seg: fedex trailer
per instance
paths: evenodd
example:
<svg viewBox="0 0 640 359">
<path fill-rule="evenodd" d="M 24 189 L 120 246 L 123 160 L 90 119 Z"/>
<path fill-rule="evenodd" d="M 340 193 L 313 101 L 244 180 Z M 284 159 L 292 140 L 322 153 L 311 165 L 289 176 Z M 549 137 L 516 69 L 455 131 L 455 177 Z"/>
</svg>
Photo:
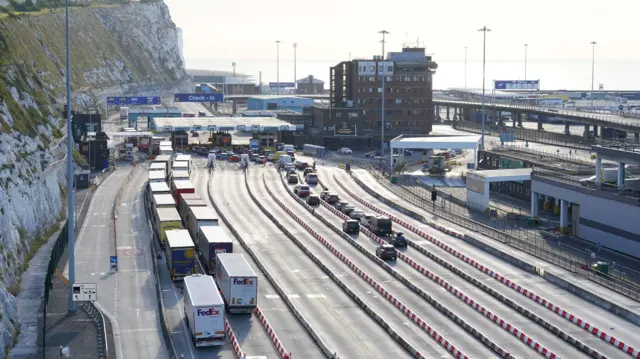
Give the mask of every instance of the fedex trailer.
<svg viewBox="0 0 640 359">
<path fill-rule="evenodd" d="M 184 308 L 186 320 L 189 327 L 193 343 L 195 347 L 220 346 L 224 344 L 225 340 L 224 313 L 224 303 L 217 289 L 214 281 L 212 277 L 207 275 L 195 274 L 184 278 Z"/>
<path fill-rule="evenodd" d="M 243 255 L 238 253 L 218 253 L 215 262 L 215 280 L 222 294 L 226 309 L 228 313 L 251 313 L 253 309 L 257 307 L 257 295 L 258 285 L 257 276 Z"/>
</svg>

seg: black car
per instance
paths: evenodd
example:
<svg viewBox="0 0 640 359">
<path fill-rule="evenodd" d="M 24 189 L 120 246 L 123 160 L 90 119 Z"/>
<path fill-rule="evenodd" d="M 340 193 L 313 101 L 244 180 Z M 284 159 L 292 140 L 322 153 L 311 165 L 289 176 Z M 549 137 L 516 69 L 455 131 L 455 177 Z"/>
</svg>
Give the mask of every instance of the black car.
<svg viewBox="0 0 640 359">
<path fill-rule="evenodd" d="M 339 196 L 337 194 L 333 193 L 329 193 L 326 197 L 325 201 L 330 204 L 335 204 L 339 202 L 340 200 Z"/>
<path fill-rule="evenodd" d="M 288 178 L 288 183 L 291 184 L 298 184 L 298 179 L 297 175 L 289 175 Z"/>
<path fill-rule="evenodd" d="M 350 234 L 359 234 L 359 225 L 358 221 L 354 220 L 345 220 L 343 223 L 342 229 L 345 233 Z"/>
<path fill-rule="evenodd" d="M 393 245 L 394 247 L 403 248 L 407 248 L 408 244 L 408 243 L 402 232 L 395 232 L 395 233 L 389 236 L 389 243 Z"/>
<path fill-rule="evenodd" d="M 307 204 L 310 206 L 316 206 L 320 205 L 320 200 L 319 196 L 315 195 L 309 195 L 307 198 Z"/>
<path fill-rule="evenodd" d="M 309 173 L 311 173 L 315 171 L 311 168 L 307 168 L 309 167 L 305 168 L 304 169 L 303 175 L 305 176 Z"/>
<path fill-rule="evenodd" d="M 309 167 L 308 163 L 304 162 L 297 161 L 295 164 L 295 167 L 299 170 L 304 170 L 308 168 Z"/>
<path fill-rule="evenodd" d="M 397 253 L 393 245 L 387 244 L 382 244 L 376 248 L 376 256 L 381 259 L 384 260 L 396 260 L 397 258 Z"/>
</svg>

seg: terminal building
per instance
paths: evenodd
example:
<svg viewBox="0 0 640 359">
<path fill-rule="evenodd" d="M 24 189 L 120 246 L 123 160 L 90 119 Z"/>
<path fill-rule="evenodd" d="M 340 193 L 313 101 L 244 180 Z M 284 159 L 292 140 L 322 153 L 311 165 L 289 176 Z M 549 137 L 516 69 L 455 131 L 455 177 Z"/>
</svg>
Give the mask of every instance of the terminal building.
<svg viewBox="0 0 640 359">
<path fill-rule="evenodd" d="M 308 75 L 310 76 L 304 78 L 296 80 L 296 93 L 301 95 L 322 94 L 324 93 L 324 81 L 317 79 L 312 75 Z"/>
<path fill-rule="evenodd" d="M 371 144 L 380 143 L 382 120 L 382 107 L 384 107 L 384 138 L 388 141 L 402 134 L 429 134 L 434 118 L 432 98 L 433 78 L 438 65 L 425 52 L 425 48 L 403 48 L 401 52 L 389 52 L 386 57 L 374 56 L 370 59 L 358 59 L 342 62 L 331 68 L 330 91 L 330 108 L 357 108 L 362 110 L 363 126 L 358 133 L 369 136 Z M 384 97 L 383 94 L 383 78 L 384 80 Z"/>
<path fill-rule="evenodd" d="M 531 216 L 538 217 L 544 212 L 555 216 L 559 222 L 557 232 L 584 239 L 621 252 L 640 257 L 640 228 L 637 224 L 637 220 L 640 216 L 640 186 L 637 169 L 640 164 L 640 146 L 634 147 L 628 144 L 627 147 L 613 147 L 593 146 L 592 152 L 596 154 L 596 163 L 574 157 L 524 148 L 507 146 L 478 152 L 478 176 L 470 175 L 467 181 L 468 201 L 481 203 L 480 195 L 488 197 L 489 190 L 531 201 Z"/>
</svg>

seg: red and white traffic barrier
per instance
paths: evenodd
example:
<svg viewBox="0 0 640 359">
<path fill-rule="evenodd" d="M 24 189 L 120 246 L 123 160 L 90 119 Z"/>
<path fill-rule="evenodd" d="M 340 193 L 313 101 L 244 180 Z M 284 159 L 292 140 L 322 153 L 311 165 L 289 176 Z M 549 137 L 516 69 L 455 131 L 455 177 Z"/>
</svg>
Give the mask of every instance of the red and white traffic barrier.
<svg viewBox="0 0 640 359">
<path fill-rule="evenodd" d="M 372 287 L 406 316 L 431 337 L 439 344 L 452 354 L 459 359 L 471 359 L 465 354 L 456 348 L 455 346 L 428 324 L 407 306 L 396 298 L 387 290 L 376 281 L 363 271 L 353 262 L 350 259 L 340 252 L 329 242 L 313 229 L 301 218 L 285 205 L 284 205 L 278 198 L 273 197 L 274 201 L 292 217 L 297 222 L 305 228 L 314 238 L 320 242 L 345 264 L 368 283 Z M 422 357 L 419 352 L 417 357 Z"/>
<path fill-rule="evenodd" d="M 267 334 L 270 338 L 276 350 L 282 359 L 292 359 L 291 353 L 287 353 L 287 352 L 280 341 L 275 332 L 269 324 L 266 318 L 260 308 L 256 307 L 253 312 L 257 316 L 265 330 Z"/>
<path fill-rule="evenodd" d="M 504 330 L 510 333 L 535 350 L 539 353 L 547 358 L 560 358 L 560 357 L 525 334 L 519 329 L 478 303 L 474 300 L 452 285 L 416 262 L 408 256 L 403 253 L 398 251 L 397 256 L 416 270 L 442 287 L 479 313 L 498 325 Z M 387 242 L 362 226 L 361 232 L 379 244 L 386 244 Z M 321 204 L 342 219 L 349 219 L 349 217 L 321 199 Z"/>
<path fill-rule="evenodd" d="M 224 319 L 224 323 L 225 331 L 227 334 L 235 355 L 237 359 L 245 359 L 245 354 L 241 349 L 236 337 L 227 319 L 225 317 Z"/>
<path fill-rule="evenodd" d="M 586 331 L 617 348 L 625 353 L 635 359 L 640 359 L 640 350 L 633 347 L 608 334 L 584 320 L 556 305 L 544 298 L 508 279 L 504 276 L 488 267 L 484 266 L 474 259 L 440 241 L 422 230 L 402 220 L 395 216 L 384 211 L 359 197 L 344 187 L 338 180 L 334 178 L 340 187 L 352 197 L 369 208 L 378 213 L 388 217 L 405 228 L 436 245 L 450 254 L 503 284 L 507 287 L 519 293 L 565 319 L 580 327 Z M 461 239 L 464 235 L 456 234 L 455 236 Z M 453 231 L 447 230 L 447 234 L 454 233 Z"/>
</svg>

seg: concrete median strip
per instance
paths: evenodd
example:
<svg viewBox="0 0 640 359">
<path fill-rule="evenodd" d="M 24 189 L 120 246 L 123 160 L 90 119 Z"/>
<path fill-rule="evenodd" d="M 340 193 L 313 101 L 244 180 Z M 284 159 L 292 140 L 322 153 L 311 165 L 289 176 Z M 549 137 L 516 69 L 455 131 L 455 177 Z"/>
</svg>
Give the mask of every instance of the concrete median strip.
<svg viewBox="0 0 640 359">
<path fill-rule="evenodd" d="M 228 337 L 230 342 L 233 349 L 234 355 L 235 355 L 237 359 L 245 359 L 246 355 L 245 354 L 242 350 L 240 346 L 233 330 L 225 316 L 224 321 L 224 325 L 225 331 Z"/>
<path fill-rule="evenodd" d="M 350 259 L 339 251 L 328 241 L 307 224 L 303 219 L 298 216 L 275 196 L 269 188 L 265 180 L 263 178 L 265 186 L 275 202 L 308 232 L 326 248 L 369 284 L 373 288 L 393 305 L 415 324 L 453 355 L 459 358 L 468 358 L 468 356 L 460 351 L 450 342 L 429 325 L 412 310 L 403 303 L 360 268 Z M 500 348 L 501 356 L 506 357 L 510 357 L 510 355 Z M 452 313 L 448 309 L 447 312 Z M 287 189 L 291 195 L 292 193 Z"/>
<path fill-rule="evenodd" d="M 390 324 L 383 318 L 356 294 L 312 252 L 294 235 L 284 226 L 262 205 L 247 186 L 250 195 L 252 199 L 265 215 L 293 242 L 315 263 L 358 305 L 375 321 L 402 347 L 411 355 L 415 358 L 422 359 L 427 359 L 417 349 L 398 334 L 396 330 L 392 328 Z M 456 350 L 457 359 L 469 358 L 467 356 Z M 446 347 L 451 345 L 442 338 L 439 344 Z M 270 197 L 275 198 L 273 194 L 262 177 Z M 338 358 L 337 354 L 333 354 L 333 358 Z"/>
<path fill-rule="evenodd" d="M 493 278 L 507 287 L 519 293 L 588 332 L 622 351 L 633 358 L 640 359 L 640 351 L 636 349 L 595 327 L 586 321 L 567 311 L 555 305 L 546 299 L 537 295 L 530 290 L 515 283 L 499 273 L 485 266 L 474 259 L 461 252 L 454 249 L 418 228 L 364 200 L 350 191 L 334 177 L 334 179 L 343 190 L 352 197 L 370 209 L 378 213 L 388 217 L 398 224 L 434 244 L 460 260 L 475 268 L 479 271 Z M 425 248 L 408 240 L 409 245 L 413 248 L 423 253 L 427 252 Z"/>
<path fill-rule="evenodd" d="M 308 320 L 304 317 L 276 279 L 267 269 L 259 257 L 252 248 L 240 235 L 231 224 L 226 216 L 220 209 L 215 202 L 211 193 L 211 183 L 209 182 L 207 186 L 207 190 L 210 201 L 217 213 L 245 250 L 252 258 L 280 296 L 291 311 L 298 321 L 311 337 L 327 358 L 334 358 L 335 352 L 326 345 L 320 336 L 311 325 Z M 245 172 L 245 184 L 251 198 L 255 201 L 257 201 L 251 192 L 248 185 L 247 178 Z"/>
<path fill-rule="evenodd" d="M 274 330 L 270 326 L 264 314 L 260 308 L 256 307 L 253 312 L 257 316 L 265 331 L 271 340 L 279 356 L 283 359 L 291 359 L 292 357 L 290 352 L 289 354 L 283 346 Z"/>
</svg>

